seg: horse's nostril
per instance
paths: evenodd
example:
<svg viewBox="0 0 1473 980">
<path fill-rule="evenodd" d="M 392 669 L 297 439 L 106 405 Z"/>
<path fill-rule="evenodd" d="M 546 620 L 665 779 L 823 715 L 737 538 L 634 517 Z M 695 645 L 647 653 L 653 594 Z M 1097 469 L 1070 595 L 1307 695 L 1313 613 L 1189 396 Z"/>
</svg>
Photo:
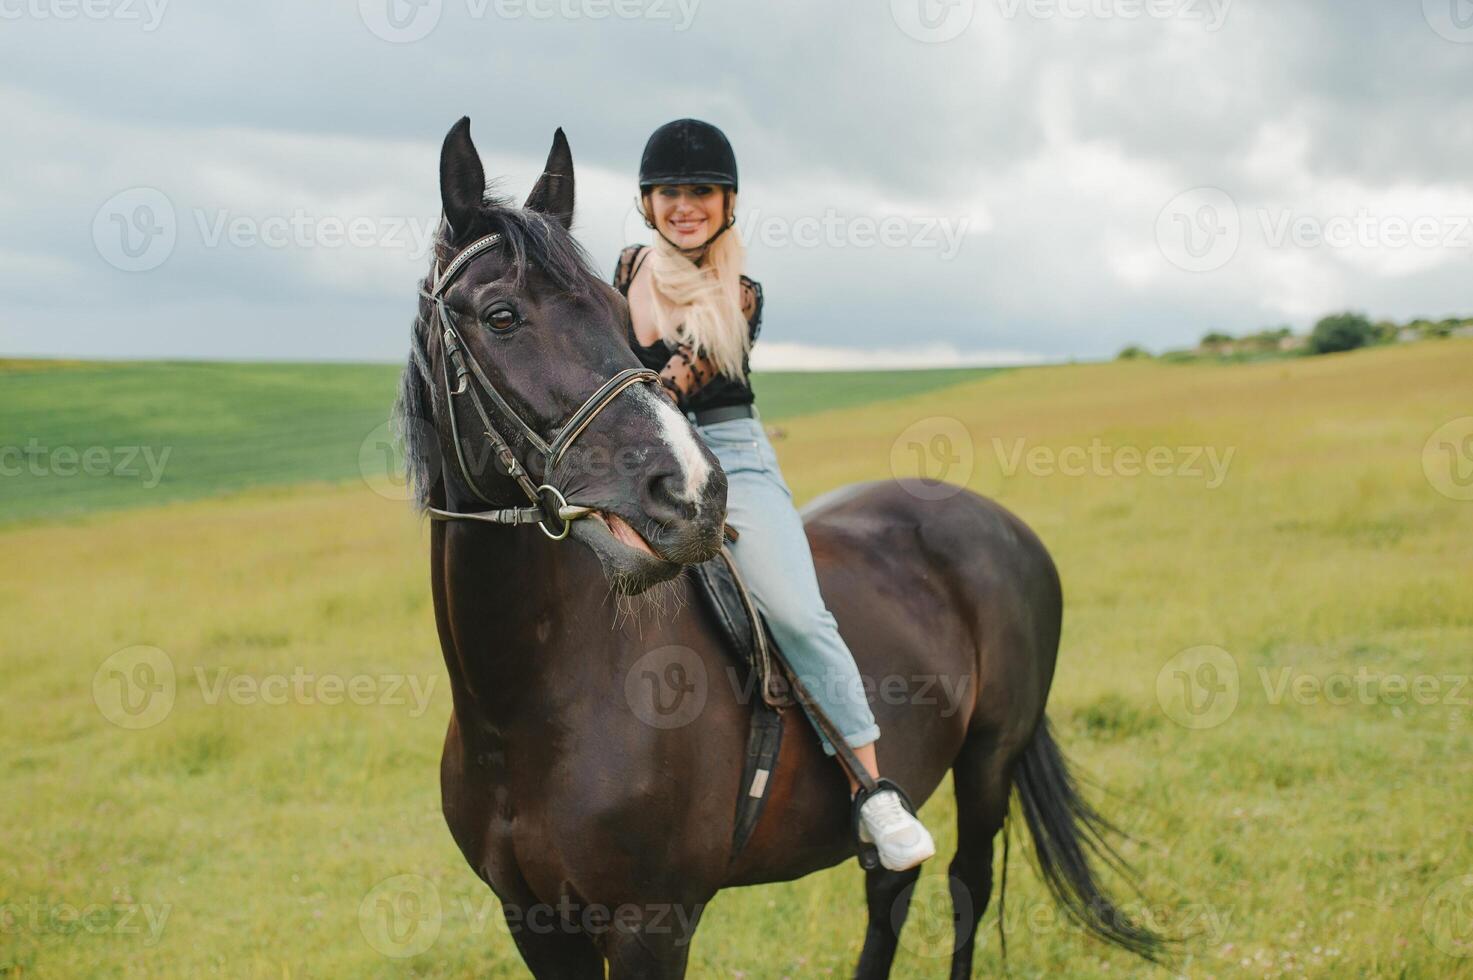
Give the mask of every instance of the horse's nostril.
<svg viewBox="0 0 1473 980">
<path fill-rule="evenodd" d="M 683 474 L 675 473 L 661 473 L 651 476 L 646 485 L 645 492 L 645 503 L 647 511 L 654 517 L 667 520 L 672 517 L 688 520 L 692 519 L 697 515 L 698 509 L 697 503 L 688 497 L 685 491 Z"/>
</svg>

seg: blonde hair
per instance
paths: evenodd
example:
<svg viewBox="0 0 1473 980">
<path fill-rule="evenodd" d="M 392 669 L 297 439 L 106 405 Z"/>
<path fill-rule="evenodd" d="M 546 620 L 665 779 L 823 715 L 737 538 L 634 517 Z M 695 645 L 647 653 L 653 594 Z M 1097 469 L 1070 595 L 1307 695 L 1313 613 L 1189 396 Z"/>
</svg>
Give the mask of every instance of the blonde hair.
<svg viewBox="0 0 1473 980">
<path fill-rule="evenodd" d="M 740 381 L 751 344 L 749 327 L 742 306 L 741 277 L 745 260 L 745 248 L 737 229 L 733 224 L 707 246 L 700 266 L 657 232 L 652 248 L 649 279 L 655 323 L 659 335 L 673 345 L 689 344 L 696 353 L 710 360 L 722 374 Z M 641 201 L 647 223 L 655 227 L 648 192 Z M 726 221 L 731 222 L 735 207 L 735 195 L 726 191 Z"/>
</svg>

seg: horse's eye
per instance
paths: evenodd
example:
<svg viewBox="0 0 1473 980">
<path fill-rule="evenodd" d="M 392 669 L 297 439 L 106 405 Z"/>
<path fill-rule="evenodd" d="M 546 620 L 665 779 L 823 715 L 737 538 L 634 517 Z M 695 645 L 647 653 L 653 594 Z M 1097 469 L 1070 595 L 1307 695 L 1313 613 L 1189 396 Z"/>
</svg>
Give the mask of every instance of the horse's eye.
<svg viewBox="0 0 1473 980">
<path fill-rule="evenodd" d="M 494 330 L 502 331 L 510 329 L 518 323 L 518 317 L 514 310 L 507 307 L 499 307 L 489 312 L 485 318 L 488 325 Z"/>
</svg>

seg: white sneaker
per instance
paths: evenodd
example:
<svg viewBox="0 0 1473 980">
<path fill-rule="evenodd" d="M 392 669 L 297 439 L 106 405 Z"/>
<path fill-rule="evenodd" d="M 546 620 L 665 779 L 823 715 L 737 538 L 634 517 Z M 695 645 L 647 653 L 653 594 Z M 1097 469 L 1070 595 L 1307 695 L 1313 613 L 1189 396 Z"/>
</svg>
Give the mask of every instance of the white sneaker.
<svg viewBox="0 0 1473 980">
<path fill-rule="evenodd" d="M 935 843 L 922 823 L 904 808 L 897 793 L 892 790 L 882 790 L 869 797 L 860 808 L 860 840 L 875 844 L 881 865 L 890 871 L 903 871 L 916 866 L 935 854 Z"/>
</svg>

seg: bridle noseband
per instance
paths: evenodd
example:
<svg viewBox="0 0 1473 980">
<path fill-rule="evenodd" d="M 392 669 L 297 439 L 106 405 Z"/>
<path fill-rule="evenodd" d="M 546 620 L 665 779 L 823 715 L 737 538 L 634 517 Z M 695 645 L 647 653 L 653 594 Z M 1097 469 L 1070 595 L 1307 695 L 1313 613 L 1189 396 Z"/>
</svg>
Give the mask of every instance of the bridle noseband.
<svg viewBox="0 0 1473 980">
<path fill-rule="evenodd" d="M 522 489 L 532 506 L 501 508 L 480 512 L 460 512 L 427 507 L 432 519 L 440 521 L 462 520 L 511 525 L 535 523 L 552 541 L 567 538 L 572 521 L 590 516 L 595 508 L 569 503 L 561 491 L 549 483 L 535 484 L 469 384 L 471 379 L 544 459 L 543 476 L 549 480 L 554 467 L 595 418 L 620 394 L 638 383 L 660 383 L 659 374 L 646 368 L 627 368 L 607 380 L 555 431 L 550 442 L 533 429 L 505 400 L 470 353 L 444 301 L 444 293 L 474 258 L 496 246 L 503 237 L 495 232 L 476 240 L 459 252 L 435 278 L 430 292 L 424 295 L 434 306 L 444 346 L 441 375 L 457 462 L 466 485 L 484 504 L 496 504 L 480 490 L 465 461 L 455 408 L 455 397 L 467 395 L 501 464 Z M 455 363 L 455 386 L 451 387 L 450 361 Z M 554 520 L 557 532 L 548 526 Z"/>
</svg>

